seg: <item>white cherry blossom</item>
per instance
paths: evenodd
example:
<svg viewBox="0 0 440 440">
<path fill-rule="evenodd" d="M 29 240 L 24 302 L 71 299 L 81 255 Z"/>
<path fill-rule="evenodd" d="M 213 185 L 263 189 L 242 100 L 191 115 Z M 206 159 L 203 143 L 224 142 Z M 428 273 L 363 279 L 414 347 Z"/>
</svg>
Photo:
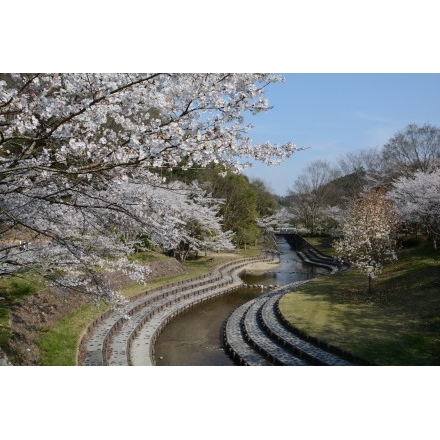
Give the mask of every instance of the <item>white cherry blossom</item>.
<svg viewBox="0 0 440 440">
<path fill-rule="evenodd" d="M 421 228 L 431 239 L 435 250 L 437 247 L 437 241 L 440 236 L 440 168 L 431 172 L 426 172 L 420 171 L 415 173 L 410 177 L 401 177 L 394 182 L 393 188 L 390 192 L 390 198 L 394 201 L 399 212 L 405 222 L 410 225 L 415 225 Z"/>
<path fill-rule="evenodd" d="M 269 104 L 264 97 L 265 87 L 283 79 L 271 74 L 78 74 L 0 74 L 0 276 L 33 270 L 62 285 L 82 289 L 97 288 L 101 293 L 112 295 L 101 276 L 103 270 L 125 270 L 141 283 L 149 269 L 128 261 L 127 256 L 140 246 L 142 237 L 163 250 L 177 249 L 180 245 L 195 250 L 231 248 L 231 232 L 223 231 L 218 213 L 219 204 L 195 184 L 191 186 L 178 182 L 167 183 L 161 171 L 172 168 L 203 167 L 213 162 L 237 172 L 254 160 L 275 164 L 292 155 L 297 149 L 294 143 L 253 145 L 249 136 L 250 126 L 244 124 L 244 116 L 269 110 Z"/>
</svg>

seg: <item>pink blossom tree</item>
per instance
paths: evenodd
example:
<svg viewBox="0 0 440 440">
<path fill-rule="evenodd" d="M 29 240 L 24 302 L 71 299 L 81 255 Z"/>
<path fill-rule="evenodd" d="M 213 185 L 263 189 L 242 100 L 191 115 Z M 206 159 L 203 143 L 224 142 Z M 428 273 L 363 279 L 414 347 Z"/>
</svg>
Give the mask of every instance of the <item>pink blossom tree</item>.
<svg viewBox="0 0 440 440">
<path fill-rule="evenodd" d="M 384 262 L 396 259 L 396 241 L 394 236 L 398 223 L 398 218 L 392 203 L 386 196 L 383 189 L 374 189 L 358 200 L 348 210 L 342 230 L 342 238 L 335 240 L 333 245 L 340 260 L 349 262 L 360 268 L 367 274 L 369 282 L 368 292 L 372 293 L 372 279 L 381 273 Z"/>
</svg>

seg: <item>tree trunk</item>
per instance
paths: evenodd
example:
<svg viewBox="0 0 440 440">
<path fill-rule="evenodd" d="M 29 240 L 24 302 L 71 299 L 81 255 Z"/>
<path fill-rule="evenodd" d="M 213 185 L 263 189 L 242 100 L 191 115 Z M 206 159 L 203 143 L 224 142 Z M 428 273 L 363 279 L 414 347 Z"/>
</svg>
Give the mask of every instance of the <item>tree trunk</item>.
<svg viewBox="0 0 440 440">
<path fill-rule="evenodd" d="M 368 293 L 371 294 L 372 294 L 372 277 L 370 273 L 368 276 Z"/>
</svg>

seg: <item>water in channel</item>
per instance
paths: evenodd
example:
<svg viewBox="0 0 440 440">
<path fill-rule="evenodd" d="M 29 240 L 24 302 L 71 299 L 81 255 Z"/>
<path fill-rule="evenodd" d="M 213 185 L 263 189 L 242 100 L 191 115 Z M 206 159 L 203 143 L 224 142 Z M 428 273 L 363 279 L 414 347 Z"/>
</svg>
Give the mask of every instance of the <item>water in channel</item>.
<svg viewBox="0 0 440 440">
<path fill-rule="evenodd" d="M 263 293 L 261 288 L 242 287 L 230 293 L 198 305 L 180 315 L 167 325 L 157 340 L 155 346 L 155 353 L 156 365 L 161 366 L 230 366 L 235 365 L 223 349 L 222 334 L 224 322 L 234 309 Z M 304 264 L 283 237 L 279 236 L 276 241 L 280 255 L 280 264 L 274 267 L 274 271 L 259 275 L 249 275 L 243 274 L 241 278 L 248 285 L 283 285 L 310 278 L 315 276 L 314 268 Z"/>
</svg>

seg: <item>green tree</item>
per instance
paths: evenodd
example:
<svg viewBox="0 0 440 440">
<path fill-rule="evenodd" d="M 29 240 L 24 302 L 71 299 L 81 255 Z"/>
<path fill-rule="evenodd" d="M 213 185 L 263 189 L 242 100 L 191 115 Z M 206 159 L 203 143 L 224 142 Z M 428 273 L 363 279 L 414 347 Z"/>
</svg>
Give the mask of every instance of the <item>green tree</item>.
<svg viewBox="0 0 440 440">
<path fill-rule="evenodd" d="M 291 203 L 290 207 L 295 216 L 297 221 L 303 224 L 305 228 L 309 229 L 312 235 L 316 233 L 322 221 L 327 219 L 326 210 L 330 205 L 335 195 L 335 188 L 329 184 L 335 180 L 339 175 L 338 171 L 331 166 L 329 162 L 321 160 L 316 160 L 305 168 L 305 172 L 299 175 L 294 182 L 293 189 L 289 191 Z"/>
<path fill-rule="evenodd" d="M 225 177 L 217 176 L 213 193 L 214 197 L 224 199 L 225 201 L 221 208 L 220 212 L 223 216 L 225 229 L 234 231 L 236 235 L 236 244 L 244 247 L 255 242 L 259 236 L 260 232 L 256 222 L 259 215 L 257 208 L 257 194 L 250 184 L 246 176 L 229 173 Z"/>
<path fill-rule="evenodd" d="M 177 169 L 167 171 L 163 176 L 170 180 L 177 179 L 189 183 L 196 180 L 201 183 L 202 187 L 215 198 L 223 201 L 219 213 L 223 218 L 223 231 L 230 230 L 234 232 L 236 245 L 245 247 L 256 242 L 261 233 L 260 229 L 257 225 L 257 218 L 274 214 L 277 210 L 277 200 L 261 179 L 255 179 L 251 182 L 246 176 L 229 172 L 217 164 L 212 164 L 205 168 L 192 168 L 187 170 Z"/>
<path fill-rule="evenodd" d="M 262 179 L 253 178 L 250 183 L 252 187 L 255 191 L 257 196 L 256 207 L 259 217 L 265 217 L 273 215 L 277 212 L 278 208 L 278 203 L 276 197 L 270 190 Z"/>
</svg>

